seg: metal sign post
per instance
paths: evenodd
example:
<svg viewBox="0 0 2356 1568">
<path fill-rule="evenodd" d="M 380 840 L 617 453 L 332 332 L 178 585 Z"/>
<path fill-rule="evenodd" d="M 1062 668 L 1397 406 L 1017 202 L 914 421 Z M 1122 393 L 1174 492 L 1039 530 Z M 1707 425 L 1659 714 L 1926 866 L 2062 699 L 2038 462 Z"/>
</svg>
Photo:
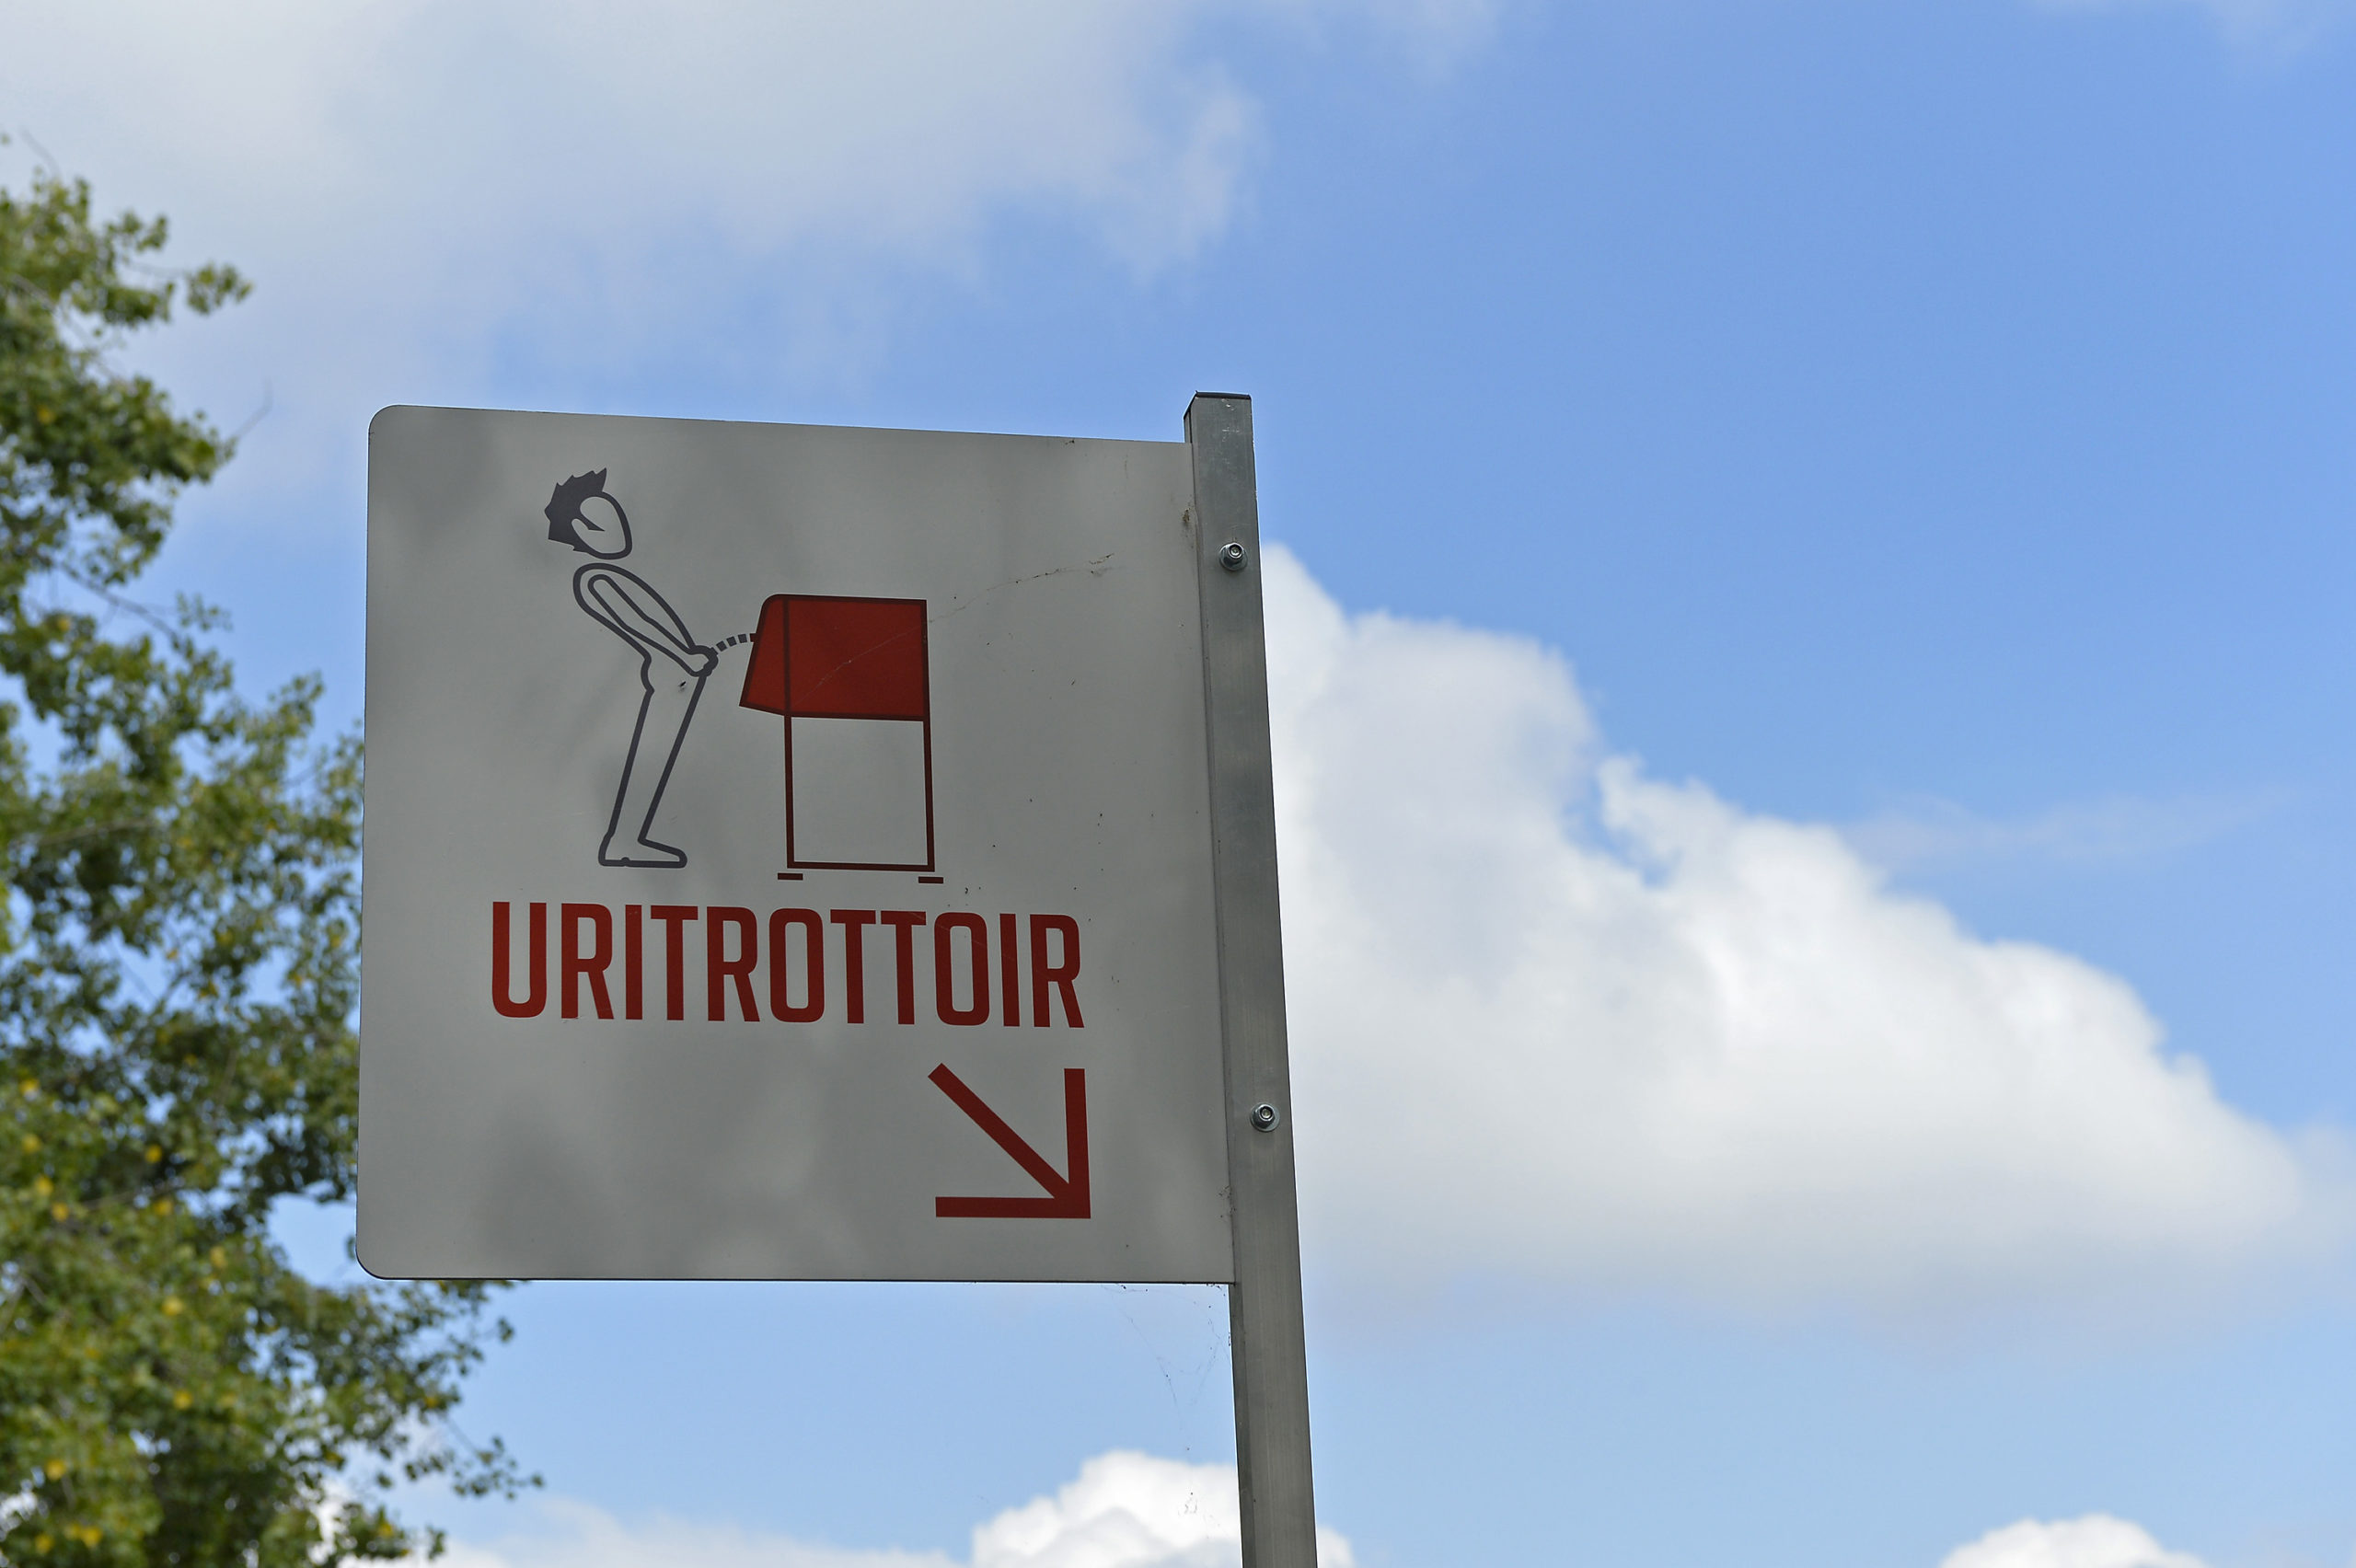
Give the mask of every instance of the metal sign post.
<svg viewBox="0 0 2356 1568">
<path fill-rule="evenodd" d="M 1192 455 L 1199 582 L 1234 1266 L 1230 1317 L 1244 1568 L 1315 1568 L 1315 1536 L 1297 1198 L 1291 1122 L 1252 407 L 1243 396 L 1198 394 L 1184 421 Z"/>
</svg>

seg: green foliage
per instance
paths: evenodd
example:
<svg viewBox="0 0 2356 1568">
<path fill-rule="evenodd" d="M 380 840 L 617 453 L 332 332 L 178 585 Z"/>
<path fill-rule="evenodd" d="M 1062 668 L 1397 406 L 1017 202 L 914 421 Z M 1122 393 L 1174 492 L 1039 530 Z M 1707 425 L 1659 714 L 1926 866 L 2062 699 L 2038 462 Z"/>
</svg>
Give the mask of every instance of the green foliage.
<svg viewBox="0 0 2356 1568">
<path fill-rule="evenodd" d="M 401 1526 L 383 1500 L 397 1481 L 443 1473 L 471 1494 L 519 1484 L 502 1449 L 458 1441 L 448 1419 L 460 1378 L 505 1324 L 486 1319 L 482 1286 L 319 1286 L 292 1269 L 266 1228 L 274 1201 L 347 1197 L 354 1165 L 359 745 L 313 744 L 314 680 L 248 705 L 206 638 L 217 618 L 193 602 L 159 616 L 123 596 L 165 540 L 177 492 L 214 474 L 231 443 L 109 358 L 123 334 L 238 300 L 248 285 L 229 268 L 165 272 L 163 221 L 93 220 L 87 185 L 38 176 L 23 196 L 0 189 L 0 870 L 7 894 L 0 906 L 0 1561 L 22 1565 L 304 1565 L 439 1549 L 439 1535 Z"/>
</svg>

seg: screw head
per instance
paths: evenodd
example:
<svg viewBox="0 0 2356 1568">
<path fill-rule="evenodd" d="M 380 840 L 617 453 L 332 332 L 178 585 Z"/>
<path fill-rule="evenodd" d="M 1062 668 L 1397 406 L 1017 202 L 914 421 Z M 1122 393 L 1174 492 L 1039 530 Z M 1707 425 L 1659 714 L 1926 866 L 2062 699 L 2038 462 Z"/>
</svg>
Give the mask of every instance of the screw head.
<svg viewBox="0 0 2356 1568">
<path fill-rule="evenodd" d="M 1271 1131 L 1278 1124 L 1279 1114 L 1274 1104 L 1263 1103 L 1254 1108 L 1251 1115 L 1251 1121 L 1255 1129 L 1265 1133 Z"/>
<path fill-rule="evenodd" d="M 1230 542 L 1219 550 L 1219 559 L 1225 570 L 1230 572 L 1241 571 L 1248 560 L 1248 554 L 1244 547 L 1239 542 Z"/>
</svg>

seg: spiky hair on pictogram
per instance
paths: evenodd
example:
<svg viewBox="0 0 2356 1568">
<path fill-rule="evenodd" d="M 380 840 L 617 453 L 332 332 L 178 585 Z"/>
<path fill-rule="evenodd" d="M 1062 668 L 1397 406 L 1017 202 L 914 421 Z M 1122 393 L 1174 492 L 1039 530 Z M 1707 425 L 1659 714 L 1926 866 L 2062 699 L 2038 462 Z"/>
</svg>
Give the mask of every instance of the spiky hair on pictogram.
<svg viewBox="0 0 2356 1568">
<path fill-rule="evenodd" d="M 598 470 L 567 478 L 555 486 L 545 513 L 549 522 L 549 539 L 572 544 L 579 541 L 573 524 L 581 515 L 582 503 L 591 497 L 604 492 L 607 470 Z"/>
</svg>

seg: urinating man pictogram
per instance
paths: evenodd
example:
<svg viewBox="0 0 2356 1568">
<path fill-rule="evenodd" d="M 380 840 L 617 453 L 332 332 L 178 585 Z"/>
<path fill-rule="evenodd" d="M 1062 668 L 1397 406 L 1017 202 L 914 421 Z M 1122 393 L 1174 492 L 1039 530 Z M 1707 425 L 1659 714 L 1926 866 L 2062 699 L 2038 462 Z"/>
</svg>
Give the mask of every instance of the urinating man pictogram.
<svg viewBox="0 0 2356 1568">
<path fill-rule="evenodd" d="M 597 559 L 578 568 L 572 579 L 574 597 L 583 610 L 634 648 L 640 655 L 640 698 L 635 726 L 616 790 L 613 810 L 596 858 L 602 866 L 676 869 L 687 863 L 684 851 L 653 838 L 654 818 L 707 678 L 717 664 L 717 651 L 697 642 L 674 607 L 644 579 L 615 563 L 633 548 L 629 523 L 620 503 L 606 490 L 606 469 L 570 478 L 558 484 L 546 509 L 549 539 Z"/>
</svg>

